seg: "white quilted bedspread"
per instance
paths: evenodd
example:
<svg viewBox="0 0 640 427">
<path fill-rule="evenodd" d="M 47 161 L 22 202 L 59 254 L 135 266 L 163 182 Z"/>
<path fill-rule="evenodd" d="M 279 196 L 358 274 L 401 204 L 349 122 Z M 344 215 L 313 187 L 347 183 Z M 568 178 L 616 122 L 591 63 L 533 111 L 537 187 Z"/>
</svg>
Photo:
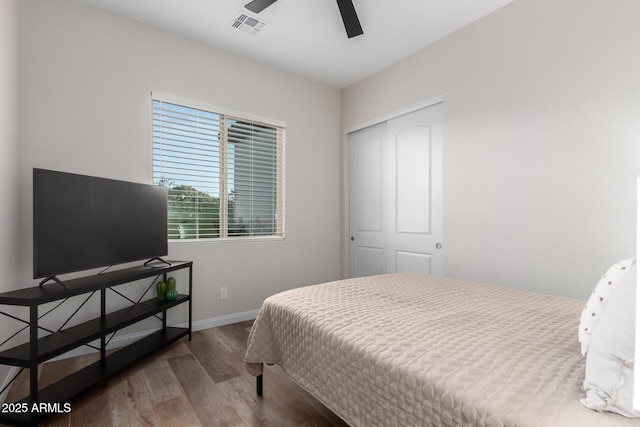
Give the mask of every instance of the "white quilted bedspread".
<svg viewBox="0 0 640 427">
<path fill-rule="evenodd" d="M 295 289 L 269 297 L 264 303 L 251 332 L 245 358 L 249 372 L 258 376 L 264 363 L 280 365 L 291 378 L 352 426 L 598 426 L 639 425 L 636 421 L 614 414 L 593 412 L 578 403 L 583 394 L 584 362 L 577 339 L 577 324 L 585 302 L 501 287 L 415 274 L 393 274 L 338 281 Z M 265 382 L 265 394 L 269 391 L 267 378 Z"/>
</svg>

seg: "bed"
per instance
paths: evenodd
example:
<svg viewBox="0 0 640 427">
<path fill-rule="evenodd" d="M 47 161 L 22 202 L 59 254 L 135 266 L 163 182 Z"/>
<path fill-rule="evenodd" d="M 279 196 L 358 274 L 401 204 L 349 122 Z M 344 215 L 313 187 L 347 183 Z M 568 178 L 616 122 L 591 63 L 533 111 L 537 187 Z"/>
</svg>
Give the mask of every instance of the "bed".
<svg viewBox="0 0 640 427">
<path fill-rule="evenodd" d="M 579 400 L 584 397 L 585 362 L 577 336 L 577 321 L 585 307 L 584 301 L 489 285 L 418 274 L 388 274 L 337 281 L 285 291 L 266 299 L 251 330 L 245 360 L 250 373 L 262 379 L 263 364 L 278 364 L 289 377 L 352 426 L 626 426 L 639 425 L 640 421 L 617 414 L 587 409 Z"/>
</svg>

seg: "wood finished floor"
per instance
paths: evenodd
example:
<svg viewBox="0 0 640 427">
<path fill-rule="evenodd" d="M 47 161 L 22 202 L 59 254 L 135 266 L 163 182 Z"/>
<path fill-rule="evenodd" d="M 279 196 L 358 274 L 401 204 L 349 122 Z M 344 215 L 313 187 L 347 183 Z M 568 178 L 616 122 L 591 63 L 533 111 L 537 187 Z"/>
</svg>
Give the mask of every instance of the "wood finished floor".
<svg viewBox="0 0 640 427">
<path fill-rule="evenodd" d="M 278 367 L 266 367 L 264 377 L 264 396 L 260 399 L 255 392 L 255 378 L 248 374 L 242 361 L 252 321 L 193 332 L 192 341 L 183 339 L 135 365 L 105 384 L 94 388 L 81 398 L 72 403 L 72 412 L 46 418 L 39 426 L 65 426 L 74 427 L 103 426 L 169 426 L 173 427 L 210 426 L 347 426 L 344 422 L 310 395 L 290 381 Z M 39 383 L 42 387 L 96 360 L 98 356 L 94 354 L 42 364 L 39 371 Z M 7 402 L 16 401 L 28 394 L 27 369 L 11 387 Z"/>
</svg>

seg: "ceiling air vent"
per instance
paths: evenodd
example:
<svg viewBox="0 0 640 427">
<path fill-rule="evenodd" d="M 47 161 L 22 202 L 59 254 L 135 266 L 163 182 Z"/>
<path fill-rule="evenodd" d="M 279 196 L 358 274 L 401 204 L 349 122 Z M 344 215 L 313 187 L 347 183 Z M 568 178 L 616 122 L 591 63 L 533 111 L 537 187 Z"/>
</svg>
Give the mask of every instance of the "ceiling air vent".
<svg viewBox="0 0 640 427">
<path fill-rule="evenodd" d="M 232 25 L 235 28 L 249 34 L 253 36 L 257 34 L 266 24 L 266 23 L 246 14 L 243 11 L 239 12 Z"/>
</svg>

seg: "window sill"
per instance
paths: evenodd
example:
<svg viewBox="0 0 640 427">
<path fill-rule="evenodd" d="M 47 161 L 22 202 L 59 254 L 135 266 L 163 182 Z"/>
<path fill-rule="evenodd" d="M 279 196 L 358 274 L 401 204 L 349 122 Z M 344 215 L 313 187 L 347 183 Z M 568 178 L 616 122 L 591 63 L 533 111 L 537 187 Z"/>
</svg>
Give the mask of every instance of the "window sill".
<svg viewBox="0 0 640 427">
<path fill-rule="evenodd" d="M 168 240 L 169 245 L 178 244 L 214 243 L 214 244 L 231 243 L 261 242 L 270 241 L 284 241 L 286 237 L 282 236 L 251 236 L 247 237 L 239 237 L 217 238 L 195 239 L 172 239 Z"/>
</svg>

